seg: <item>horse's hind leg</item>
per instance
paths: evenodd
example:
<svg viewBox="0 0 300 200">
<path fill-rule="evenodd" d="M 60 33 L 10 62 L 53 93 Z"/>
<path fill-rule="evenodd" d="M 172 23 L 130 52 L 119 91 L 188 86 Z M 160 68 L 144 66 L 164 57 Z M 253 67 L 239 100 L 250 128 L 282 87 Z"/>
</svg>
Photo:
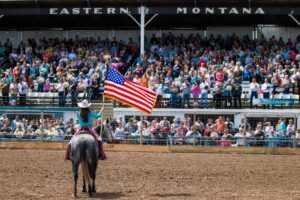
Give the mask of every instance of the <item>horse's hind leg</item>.
<svg viewBox="0 0 300 200">
<path fill-rule="evenodd" d="M 79 165 L 75 162 L 72 163 L 73 179 L 73 195 L 76 199 L 77 195 L 77 189 L 78 173 L 78 167 Z"/>
<path fill-rule="evenodd" d="M 96 193 L 95 181 L 96 177 L 97 164 L 94 164 L 93 167 L 91 174 L 92 184 L 92 192 L 95 193 Z"/>
<path fill-rule="evenodd" d="M 93 193 L 97 193 L 96 192 L 95 182 L 96 176 L 97 162 L 91 162 L 89 166 L 89 170 L 91 179 L 91 183 L 92 191 Z M 95 160 L 97 159 L 96 157 Z"/>
<path fill-rule="evenodd" d="M 92 185 L 90 184 L 88 184 L 88 191 L 89 197 L 92 197 L 92 192 L 93 194 L 92 189 Z"/>
<path fill-rule="evenodd" d="M 90 162 L 88 166 L 89 168 L 89 179 L 90 177 L 89 181 L 90 180 L 88 184 L 88 188 L 89 196 L 91 196 L 93 195 L 91 194 L 96 192 L 95 185 L 95 181 L 96 171 L 94 167 L 96 167 L 92 164 Z"/>
<path fill-rule="evenodd" d="M 91 177 L 92 179 L 92 192 L 95 193 L 96 193 L 95 180 L 96 176 L 95 178 L 96 174 L 95 173 L 91 175 L 93 176 Z"/>
<path fill-rule="evenodd" d="M 86 184 L 84 176 L 83 178 L 83 185 L 82 192 L 85 193 L 87 192 L 86 188 Z"/>
<path fill-rule="evenodd" d="M 93 179 L 92 182 L 92 192 L 95 193 L 96 193 L 95 183 L 95 179 Z"/>
</svg>

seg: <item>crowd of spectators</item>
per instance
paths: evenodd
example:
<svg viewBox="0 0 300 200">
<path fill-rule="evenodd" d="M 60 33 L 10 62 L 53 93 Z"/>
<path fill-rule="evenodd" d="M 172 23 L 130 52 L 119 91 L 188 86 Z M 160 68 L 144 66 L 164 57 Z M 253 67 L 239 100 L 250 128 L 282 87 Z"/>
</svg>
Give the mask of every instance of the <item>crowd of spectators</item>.
<svg viewBox="0 0 300 200">
<path fill-rule="evenodd" d="M 75 123 L 72 119 L 66 122 L 61 119 L 49 118 L 33 118 L 35 119 L 19 118 L 18 116 L 12 119 L 8 118 L 5 114 L 0 117 L 0 136 L 7 138 L 35 139 L 64 140 L 66 136 L 75 134 Z"/>
<path fill-rule="evenodd" d="M 295 130 L 295 125 L 292 119 L 285 120 L 280 118 L 277 123 L 265 120 L 264 122 L 259 122 L 256 127 L 252 127 L 244 118 L 238 127 L 236 127 L 231 119 L 220 116 L 215 120 L 209 118 L 206 122 L 199 120 L 192 122 L 191 118 L 188 117 L 183 120 L 177 119 L 169 120 L 166 116 L 161 120 L 155 119 L 151 121 L 145 120 L 137 120 L 131 117 L 126 124 L 122 119 L 116 120 L 112 120 L 109 125 L 111 131 L 114 138 L 119 140 L 134 139 L 142 137 L 144 143 L 153 144 L 183 144 L 206 145 L 237 146 L 263 146 L 267 145 L 272 147 L 281 145 L 282 146 L 293 145 L 292 139 L 300 139 L 300 132 Z"/>
<path fill-rule="evenodd" d="M 115 38 L 110 39 L 92 38 L 85 38 L 63 39 L 53 38 L 29 39 L 14 47 L 9 39 L 0 44 L 1 93 L 4 104 L 15 103 L 18 96 L 20 104 L 25 104 L 27 94 L 31 92 L 58 92 L 60 106 L 64 105 L 68 96 L 75 107 L 78 94 L 83 93 L 90 99 L 97 99 L 102 90 L 106 66 L 110 66 L 119 70 L 126 78 L 155 90 L 158 94 L 158 104 L 162 103 L 163 98 L 169 98 L 168 106 L 175 107 L 207 107 L 210 99 L 214 99 L 214 106 L 218 108 L 223 107 L 241 107 L 243 97 L 249 98 L 251 106 L 254 98 L 261 97 L 265 99 L 273 98 L 280 93 L 289 95 L 294 94 L 299 95 L 300 77 L 300 36 L 292 40 L 284 41 L 280 38 L 271 37 L 269 40 L 263 37 L 257 40 L 251 40 L 248 36 L 240 37 L 233 35 L 225 37 L 211 35 L 205 38 L 197 34 L 175 36 L 171 32 L 158 37 L 154 35 L 146 40 L 147 50 L 142 59 L 138 54 L 138 45 L 130 37 L 128 41 L 119 41 Z M 244 94 L 245 89 L 250 93 Z"/>
<path fill-rule="evenodd" d="M 183 121 L 178 118 L 172 119 L 165 117 L 161 119 L 155 117 L 153 120 L 129 118 L 127 122 L 121 119 L 114 119 L 105 121 L 105 125 L 107 132 L 104 138 L 109 142 L 135 142 L 149 144 L 167 144 L 171 145 L 180 144 L 207 145 L 236 146 L 267 146 L 271 147 L 280 146 L 292 146 L 295 138 L 300 143 L 300 130 L 296 131 L 293 119 L 279 119 L 276 123 L 266 120 L 258 122 L 256 126 L 252 127 L 247 121 L 243 119 L 237 128 L 234 123 L 230 118 L 225 118 L 221 116 L 214 120 L 210 118 L 205 121 L 198 120 L 194 121 L 188 116 Z M 79 126 L 77 122 L 72 119 L 65 121 L 61 119 L 49 118 L 30 119 L 17 117 L 10 120 L 5 114 L 0 119 L 0 137 L 11 138 L 34 139 L 59 140 L 69 139 L 76 131 Z M 100 133 L 100 123 L 95 123 L 96 132 Z"/>
</svg>

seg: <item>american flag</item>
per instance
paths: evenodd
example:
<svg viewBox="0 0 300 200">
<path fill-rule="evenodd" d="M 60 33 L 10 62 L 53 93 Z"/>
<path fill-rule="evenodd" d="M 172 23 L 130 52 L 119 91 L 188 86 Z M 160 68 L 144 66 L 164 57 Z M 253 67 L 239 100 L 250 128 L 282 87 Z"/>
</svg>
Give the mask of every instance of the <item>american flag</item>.
<svg viewBox="0 0 300 200">
<path fill-rule="evenodd" d="M 105 81 L 104 90 L 104 95 L 110 98 L 114 99 L 132 107 L 134 107 L 148 114 L 150 114 L 151 113 L 156 101 L 156 93 L 148 88 L 142 86 L 136 83 L 126 79 L 117 71 L 111 68 L 109 68 L 107 72 L 107 76 Z"/>
</svg>

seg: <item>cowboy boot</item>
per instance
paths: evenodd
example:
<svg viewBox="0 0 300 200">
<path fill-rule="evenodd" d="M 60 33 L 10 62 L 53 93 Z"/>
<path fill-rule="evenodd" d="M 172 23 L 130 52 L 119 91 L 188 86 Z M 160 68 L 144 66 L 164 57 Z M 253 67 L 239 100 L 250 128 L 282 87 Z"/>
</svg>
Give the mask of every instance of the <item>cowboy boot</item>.
<svg viewBox="0 0 300 200">
<path fill-rule="evenodd" d="M 105 153 L 103 147 L 102 141 L 98 141 L 99 151 L 99 159 L 102 160 L 106 160 L 107 158 Z"/>
<path fill-rule="evenodd" d="M 65 160 L 70 160 L 70 153 L 71 149 L 71 145 L 70 142 L 67 146 L 67 148 L 65 154 Z"/>
</svg>

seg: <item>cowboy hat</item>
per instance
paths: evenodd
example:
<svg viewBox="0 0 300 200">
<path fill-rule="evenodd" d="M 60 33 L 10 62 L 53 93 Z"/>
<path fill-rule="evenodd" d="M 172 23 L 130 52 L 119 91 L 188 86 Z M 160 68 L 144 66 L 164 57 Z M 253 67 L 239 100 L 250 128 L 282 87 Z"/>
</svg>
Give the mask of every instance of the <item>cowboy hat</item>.
<svg viewBox="0 0 300 200">
<path fill-rule="evenodd" d="M 78 106 L 81 108 L 89 108 L 91 105 L 92 104 L 87 101 L 89 100 L 84 99 L 86 100 L 81 101 L 83 102 L 78 103 Z"/>
</svg>

